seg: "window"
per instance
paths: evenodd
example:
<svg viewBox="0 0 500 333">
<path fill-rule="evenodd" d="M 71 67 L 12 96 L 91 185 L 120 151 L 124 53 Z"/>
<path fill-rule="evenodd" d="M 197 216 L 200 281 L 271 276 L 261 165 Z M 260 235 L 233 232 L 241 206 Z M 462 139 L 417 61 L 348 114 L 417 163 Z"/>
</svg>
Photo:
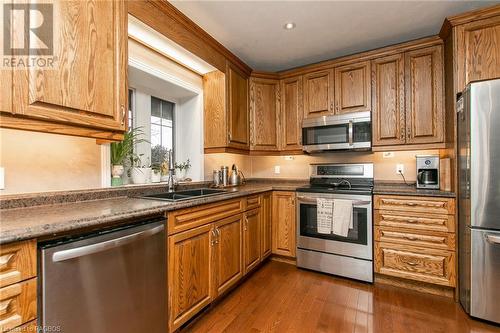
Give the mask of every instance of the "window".
<svg viewBox="0 0 500 333">
<path fill-rule="evenodd" d="M 174 108 L 175 104 L 155 97 L 151 96 L 151 140 L 150 138 L 151 146 L 151 163 L 161 163 L 167 150 L 174 149 Z"/>
</svg>

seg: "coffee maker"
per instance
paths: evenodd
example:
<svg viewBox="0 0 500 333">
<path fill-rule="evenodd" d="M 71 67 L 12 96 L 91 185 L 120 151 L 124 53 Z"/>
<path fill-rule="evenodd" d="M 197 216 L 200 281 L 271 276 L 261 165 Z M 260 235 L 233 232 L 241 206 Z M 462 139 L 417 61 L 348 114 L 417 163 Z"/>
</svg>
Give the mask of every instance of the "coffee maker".
<svg viewBox="0 0 500 333">
<path fill-rule="evenodd" d="M 440 189 L 439 179 L 439 175 L 440 173 L 439 169 L 440 159 L 438 155 L 416 155 L 417 184 L 417 188 L 424 189 Z"/>
</svg>

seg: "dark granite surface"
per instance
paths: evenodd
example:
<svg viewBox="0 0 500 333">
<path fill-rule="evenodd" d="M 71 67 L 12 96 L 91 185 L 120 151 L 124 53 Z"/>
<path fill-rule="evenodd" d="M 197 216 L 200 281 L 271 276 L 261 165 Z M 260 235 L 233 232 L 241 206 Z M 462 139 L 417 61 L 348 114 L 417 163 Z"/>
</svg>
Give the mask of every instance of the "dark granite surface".
<svg viewBox="0 0 500 333">
<path fill-rule="evenodd" d="M 390 195 L 395 195 L 418 196 L 425 196 L 444 197 L 453 198 L 457 195 L 453 192 L 443 191 L 439 190 L 421 189 L 417 189 L 415 183 L 411 184 L 409 186 L 403 183 L 391 183 L 375 182 L 373 192 L 373 194 Z"/>
<path fill-rule="evenodd" d="M 228 188 L 226 193 L 218 195 L 175 202 L 169 202 L 120 196 L 105 199 L 81 201 L 62 203 L 55 203 L 48 205 L 37 205 L 30 207 L 0 209 L 0 244 L 33 238 L 39 238 L 44 239 L 53 238 L 81 230 L 96 230 L 109 227 L 111 225 L 136 219 L 142 219 L 149 216 L 160 216 L 168 211 L 254 194 L 260 193 L 272 190 L 289 190 L 294 191 L 297 187 L 305 185 L 308 181 L 278 181 L 270 180 L 263 182 L 256 180 L 239 187 Z M 142 193 L 151 193 L 151 188 L 146 188 Z M 72 196 L 75 196 L 77 191 L 72 191 Z M 159 189 L 153 189 L 156 193 Z M 133 195 L 139 195 L 135 191 Z M 34 196 L 29 200 L 35 200 Z"/>
</svg>

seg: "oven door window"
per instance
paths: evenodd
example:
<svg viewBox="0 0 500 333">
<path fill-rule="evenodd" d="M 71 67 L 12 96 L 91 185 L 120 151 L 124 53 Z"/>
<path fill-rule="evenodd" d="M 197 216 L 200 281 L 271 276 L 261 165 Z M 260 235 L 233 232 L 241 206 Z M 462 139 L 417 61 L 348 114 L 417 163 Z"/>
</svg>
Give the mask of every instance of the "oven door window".
<svg viewBox="0 0 500 333">
<path fill-rule="evenodd" d="M 359 122 L 357 123 L 353 123 L 353 143 L 371 142 L 371 122 Z"/>
<path fill-rule="evenodd" d="M 303 144 L 306 145 L 334 144 L 340 144 L 349 142 L 349 128 L 348 124 L 341 124 L 337 125 L 333 125 L 314 127 L 307 128 L 303 128 Z"/>
<path fill-rule="evenodd" d="M 358 244 L 367 245 L 367 236 L 368 208 L 353 207 L 353 228 L 349 230 L 347 237 L 338 236 L 333 234 L 321 234 L 317 232 L 317 209 L 315 204 L 310 204 L 300 203 L 300 235 L 306 237 L 311 237 Z"/>
</svg>

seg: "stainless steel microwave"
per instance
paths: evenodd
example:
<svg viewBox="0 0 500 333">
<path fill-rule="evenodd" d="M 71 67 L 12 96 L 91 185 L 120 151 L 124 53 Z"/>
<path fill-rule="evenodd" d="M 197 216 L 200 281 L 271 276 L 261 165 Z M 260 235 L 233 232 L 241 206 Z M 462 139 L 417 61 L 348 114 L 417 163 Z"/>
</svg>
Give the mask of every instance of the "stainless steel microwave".
<svg viewBox="0 0 500 333">
<path fill-rule="evenodd" d="M 302 138 L 303 150 L 309 153 L 316 152 L 336 150 L 371 150 L 371 112 L 358 112 L 341 115 L 334 115 L 308 119 L 304 119 L 302 127 Z"/>
</svg>

